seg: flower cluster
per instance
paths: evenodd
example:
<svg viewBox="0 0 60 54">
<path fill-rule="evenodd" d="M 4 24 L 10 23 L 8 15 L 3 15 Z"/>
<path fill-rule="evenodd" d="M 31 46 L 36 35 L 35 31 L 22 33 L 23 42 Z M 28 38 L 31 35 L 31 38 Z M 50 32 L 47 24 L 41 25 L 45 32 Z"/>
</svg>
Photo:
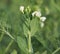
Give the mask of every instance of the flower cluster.
<svg viewBox="0 0 60 54">
<path fill-rule="evenodd" d="M 38 9 L 37 11 L 32 12 L 31 16 L 32 15 L 33 18 L 35 16 L 39 18 L 40 20 L 40 24 L 42 29 L 44 27 L 44 23 L 46 19 L 46 17 L 42 16 L 44 17 L 41 17 L 41 13 Z M 24 6 L 20 6 L 20 10 L 23 14 L 24 12 Z M 30 8 L 28 6 L 28 8 L 30 12 Z M 27 9 L 26 8 L 26 10 L 27 10 Z"/>
<path fill-rule="evenodd" d="M 41 17 L 41 12 L 39 11 L 34 11 L 32 14 L 33 18 L 35 16 L 39 18 L 40 20 L 41 28 L 45 27 L 44 26 L 44 22 L 46 19 L 46 17 Z"/>
</svg>

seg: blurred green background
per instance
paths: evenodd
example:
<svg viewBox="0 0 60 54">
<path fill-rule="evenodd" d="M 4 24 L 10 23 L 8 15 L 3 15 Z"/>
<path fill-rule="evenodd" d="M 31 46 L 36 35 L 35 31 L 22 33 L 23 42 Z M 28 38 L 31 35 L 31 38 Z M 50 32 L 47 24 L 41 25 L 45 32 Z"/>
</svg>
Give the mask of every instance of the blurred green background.
<svg viewBox="0 0 60 54">
<path fill-rule="evenodd" d="M 17 43 L 16 40 L 17 40 L 17 36 L 22 36 L 22 37 L 24 41 L 25 36 L 24 38 L 23 27 L 23 25 L 25 20 L 23 19 L 23 15 L 21 14 L 19 9 L 21 5 L 26 6 L 24 7 L 30 6 L 33 10 L 38 9 L 40 9 L 42 13 L 42 16 L 45 16 L 47 18 L 45 22 L 45 26 L 42 30 L 41 28 L 40 31 L 35 34 L 32 38 L 32 43 L 34 54 L 60 54 L 60 0 L 0 0 L 0 29 L 4 29 L 10 33 L 8 33 L 6 35 L 6 33 L 0 30 L 0 54 L 25 54 L 20 48 Z M 14 40 L 8 36 L 10 35 L 10 34 L 16 39 Z M 25 46 L 23 42 L 24 42 L 23 40 L 22 45 L 24 45 Z M 23 46 L 22 48 L 24 49 Z"/>
</svg>

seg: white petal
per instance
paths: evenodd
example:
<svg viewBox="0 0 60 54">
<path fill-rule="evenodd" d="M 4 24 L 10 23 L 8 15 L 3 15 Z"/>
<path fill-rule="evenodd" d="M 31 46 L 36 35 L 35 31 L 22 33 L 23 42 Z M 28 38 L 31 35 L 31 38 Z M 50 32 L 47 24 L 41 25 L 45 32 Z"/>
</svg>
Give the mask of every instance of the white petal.
<svg viewBox="0 0 60 54">
<path fill-rule="evenodd" d="M 24 6 L 20 6 L 20 11 L 23 12 L 24 12 Z"/>
<path fill-rule="evenodd" d="M 43 22 L 39 23 L 41 24 L 41 28 L 45 27 L 44 26 L 44 23 Z"/>
<path fill-rule="evenodd" d="M 41 17 L 40 19 L 43 23 L 46 19 L 46 17 Z"/>
<path fill-rule="evenodd" d="M 32 14 L 33 17 L 34 15 L 38 17 L 39 17 L 41 16 L 41 12 L 39 11 L 34 11 Z"/>
<path fill-rule="evenodd" d="M 33 18 L 35 14 L 35 13 L 34 11 L 32 14 Z"/>
<path fill-rule="evenodd" d="M 36 15 L 37 17 L 41 17 L 41 13 L 38 11 L 37 10 Z"/>
</svg>

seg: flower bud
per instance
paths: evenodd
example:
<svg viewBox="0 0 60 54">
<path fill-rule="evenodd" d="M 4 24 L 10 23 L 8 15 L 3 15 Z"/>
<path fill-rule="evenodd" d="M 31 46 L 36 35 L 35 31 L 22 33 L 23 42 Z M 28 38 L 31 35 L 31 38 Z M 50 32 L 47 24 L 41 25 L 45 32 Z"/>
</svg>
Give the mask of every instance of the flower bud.
<svg viewBox="0 0 60 54">
<path fill-rule="evenodd" d="M 46 17 L 40 17 L 40 19 L 43 23 L 46 19 Z"/>
<path fill-rule="evenodd" d="M 28 13 L 32 12 L 31 11 L 31 10 L 30 6 L 28 6 L 25 11 Z"/>
<path fill-rule="evenodd" d="M 20 10 L 23 14 L 24 12 L 24 6 L 20 6 Z"/>
<path fill-rule="evenodd" d="M 33 18 L 34 16 L 38 17 L 41 17 L 41 12 L 39 11 L 34 11 L 32 14 Z"/>
<path fill-rule="evenodd" d="M 45 27 L 44 26 L 44 23 L 42 22 L 40 22 L 41 28 Z"/>
</svg>

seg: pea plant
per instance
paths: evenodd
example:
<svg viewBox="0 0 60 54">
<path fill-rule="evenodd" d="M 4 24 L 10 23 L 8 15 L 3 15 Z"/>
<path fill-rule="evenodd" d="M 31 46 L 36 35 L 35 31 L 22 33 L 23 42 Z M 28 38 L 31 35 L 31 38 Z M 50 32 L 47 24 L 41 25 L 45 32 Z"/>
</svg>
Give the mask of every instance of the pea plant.
<svg viewBox="0 0 60 54">
<path fill-rule="evenodd" d="M 55 43 L 56 41 L 56 37 L 52 38 L 53 36 L 57 36 L 55 35 L 58 34 L 56 31 L 57 25 L 57 24 L 55 21 L 56 25 L 55 23 L 54 25 L 56 28 L 54 28 L 54 33 L 57 33 L 55 34 L 53 34 L 51 37 L 50 34 L 51 36 L 50 32 L 51 32 L 48 26 L 47 28 L 45 23 L 47 19 L 43 14 L 42 16 L 41 10 L 39 8 L 36 10 L 32 9 L 34 8 L 30 6 L 24 7 L 26 6 L 20 6 L 18 15 L 21 16 L 17 18 L 17 16 L 16 18 L 14 14 L 14 18 L 10 16 L 8 16 L 12 18 L 7 18 L 9 17 L 5 18 L 0 18 L 0 53 L 3 54 L 10 54 L 8 53 L 15 54 L 56 54 L 60 49 L 60 47 L 59 49 L 57 43 Z M 48 32 L 46 34 L 46 31 L 50 31 Z M 46 28 L 45 32 L 44 29 L 44 28 Z M 50 25 L 51 24 L 47 25 L 50 26 Z M 56 49 L 56 50 L 53 49 L 57 48 Z"/>
<path fill-rule="evenodd" d="M 60 30 L 59 32 L 60 27 L 59 29 L 60 23 L 59 25 L 60 21 L 60 17 L 59 19 L 60 15 L 59 15 L 60 13 L 60 7 L 59 9 L 60 4 L 58 0 L 49 0 L 51 1 L 45 0 L 12 0 L 8 1 L 8 0 L 5 1 L 1 0 L 0 3 L 0 54 L 60 54 Z"/>
<path fill-rule="evenodd" d="M 43 29 L 45 25 L 45 20 L 46 20 L 46 17 L 42 16 L 41 11 L 40 10 L 34 10 L 30 6 L 27 6 L 28 7 L 20 6 L 19 10 L 20 12 L 19 12 L 21 16 L 20 16 L 20 20 L 22 21 L 15 26 L 15 24 L 14 24 L 16 20 L 14 22 L 12 20 L 9 22 L 9 18 L 5 18 L 5 19 L 0 20 L 0 31 L 1 31 L 0 43 L 2 40 L 4 36 L 9 36 L 12 39 L 11 42 L 8 45 L 7 47 L 5 46 L 6 47 L 5 49 L 4 52 L 2 52 L 1 54 L 5 54 L 8 53 L 8 52 L 11 46 L 14 43 L 14 40 L 18 46 L 22 53 L 21 54 L 35 54 L 35 52 L 34 52 L 33 44 L 32 44 L 32 41 L 33 39 L 32 38 L 34 38 L 35 35 L 36 35 L 36 33 L 40 32 L 40 29 Z M 20 28 L 21 28 L 22 31 L 20 33 L 18 32 Z M 19 33 L 19 35 L 16 35 L 17 33 Z M 14 31 L 14 27 L 16 31 Z M 11 21 L 12 21 L 12 24 L 11 24 Z M 20 21 L 17 21 L 16 23 Z M 23 21 L 21 19 L 23 19 Z M 14 24 L 13 26 L 12 24 Z M 21 25 L 19 26 L 19 24 Z M 15 27 L 17 27 L 17 29 Z M 18 53 L 16 52 L 16 54 Z M 15 50 L 12 53 L 14 52 Z M 24 16 L 22 17 L 22 16 Z M 21 23 L 21 22 L 23 22 Z M 18 31 L 16 32 L 16 31 Z M 6 38 L 6 39 L 8 39 Z M 17 19 L 17 18 L 16 19 Z M 13 19 L 14 20 L 14 19 Z M 8 22 L 8 23 L 7 22 Z M 9 24 L 10 23 L 10 24 Z M 21 27 L 22 27 L 22 28 Z M 15 54 L 15 53 L 14 54 Z"/>
<path fill-rule="evenodd" d="M 24 17 L 26 20 L 24 25 L 23 23 L 23 27 L 25 38 L 26 36 L 27 41 L 26 41 L 23 39 L 19 37 L 17 38 L 17 42 L 19 46 L 21 49 L 22 50 L 27 54 L 33 54 L 34 52 L 34 50 L 32 44 L 32 39 L 31 41 L 32 38 L 36 33 L 37 32 L 41 29 L 38 28 L 42 27 L 40 28 L 43 29 L 45 20 L 46 20 L 46 17 L 42 17 L 41 15 L 42 15 L 40 11 L 41 10 L 37 10 L 33 11 L 29 6 L 26 8 L 24 6 L 20 6 L 20 11 L 21 13 Z M 23 41 L 22 42 L 22 43 L 19 42 Z M 22 45 L 22 46 L 21 47 L 21 45 Z"/>
</svg>

